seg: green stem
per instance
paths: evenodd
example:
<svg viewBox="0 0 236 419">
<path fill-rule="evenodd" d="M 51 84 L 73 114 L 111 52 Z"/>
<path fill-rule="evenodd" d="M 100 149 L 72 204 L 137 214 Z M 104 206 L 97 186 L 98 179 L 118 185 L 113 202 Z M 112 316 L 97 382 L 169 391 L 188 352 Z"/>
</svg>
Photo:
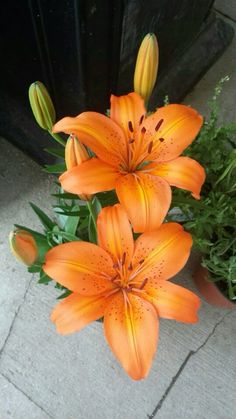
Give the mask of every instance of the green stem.
<svg viewBox="0 0 236 419">
<path fill-rule="evenodd" d="M 93 208 L 92 202 L 88 200 L 87 202 L 87 206 L 89 210 L 91 217 L 92 218 L 96 233 L 97 233 L 96 215 Z"/>
<path fill-rule="evenodd" d="M 64 147 L 65 147 L 66 143 L 66 142 L 59 134 L 55 134 L 50 131 L 48 131 L 51 136 L 60 144 Z"/>
</svg>

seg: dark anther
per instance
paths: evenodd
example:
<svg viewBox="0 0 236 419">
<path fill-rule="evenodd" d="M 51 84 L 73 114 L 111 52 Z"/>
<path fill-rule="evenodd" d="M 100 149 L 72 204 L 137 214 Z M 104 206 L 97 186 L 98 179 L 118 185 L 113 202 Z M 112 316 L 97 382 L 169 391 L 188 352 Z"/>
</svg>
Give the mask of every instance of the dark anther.
<svg viewBox="0 0 236 419">
<path fill-rule="evenodd" d="M 133 268 L 132 262 L 131 261 L 129 267 L 128 265 L 128 270 L 132 270 Z"/>
<path fill-rule="evenodd" d="M 121 264 L 124 265 L 125 263 L 126 256 L 126 252 L 124 252 L 122 256 L 122 259 Z"/>
<path fill-rule="evenodd" d="M 165 119 L 161 119 L 157 124 L 155 128 L 155 131 L 158 131 L 160 128 L 164 120 Z"/>
<path fill-rule="evenodd" d="M 147 284 L 148 278 L 145 278 L 141 284 L 139 288 L 142 289 L 143 289 L 146 284 Z"/>
<path fill-rule="evenodd" d="M 144 259 L 141 259 L 139 262 L 139 264 L 142 264 L 144 261 Z"/>
<path fill-rule="evenodd" d="M 139 125 L 141 125 L 143 121 L 144 117 L 144 115 L 142 115 L 139 122 Z"/>
<path fill-rule="evenodd" d="M 148 146 L 148 153 L 150 154 L 152 150 L 153 145 L 153 141 L 151 141 Z"/>
<path fill-rule="evenodd" d="M 132 132 L 134 131 L 133 126 L 131 121 L 129 121 L 128 124 L 129 131 Z"/>
<path fill-rule="evenodd" d="M 131 139 L 128 141 L 130 145 L 131 144 L 134 143 L 135 140 L 133 139 Z"/>
<path fill-rule="evenodd" d="M 164 138 L 159 138 L 159 141 L 162 142 L 164 141 Z"/>
<path fill-rule="evenodd" d="M 144 127 L 142 127 L 141 132 L 143 134 L 147 133 L 146 132 L 146 128 Z"/>
</svg>

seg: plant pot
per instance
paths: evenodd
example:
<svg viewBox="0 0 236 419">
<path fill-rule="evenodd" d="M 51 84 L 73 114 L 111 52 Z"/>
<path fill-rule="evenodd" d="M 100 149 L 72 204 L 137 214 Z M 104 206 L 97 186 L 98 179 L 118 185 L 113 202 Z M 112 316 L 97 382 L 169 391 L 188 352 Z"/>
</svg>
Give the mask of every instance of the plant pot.
<svg viewBox="0 0 236 419">
<path fill-rule="evenodd" d="M 216 283 L 212 282 L 208 279 L 209 274 L 208 270 L 200 265 L 196 271 L 193 277 L 196 286 L 201 294 L 208 303 L 222 308 L 235 309 L 236 309 L 236 303 L 231 302 L 220 290 L 217 286 Z"/>
</svg>

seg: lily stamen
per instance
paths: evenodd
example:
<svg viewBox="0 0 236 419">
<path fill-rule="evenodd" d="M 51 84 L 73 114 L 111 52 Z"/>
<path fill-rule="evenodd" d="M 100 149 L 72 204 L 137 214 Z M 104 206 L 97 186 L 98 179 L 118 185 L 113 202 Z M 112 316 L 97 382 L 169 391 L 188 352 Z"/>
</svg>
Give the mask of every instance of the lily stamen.
<svg viewBox="0 0 236 419">
<path fill-rule="evenodd" d="M 141 126 L 144 119 L 145 115 L 142 115 L 139 122 L 139 126 L 140 124 Z"/>
<path fill-rule="evenodd" d="M 157 124 L 155 128 L 155 131 L 158 131 L 160 128 L 164 120 L 163 117 Z"/>
<path fill-rule="evenodd" d="M 131 133 L 135 132 L 134 131 L 134 129 L 133 126 L 132 121 L 128 121 L 128 128 Z"/>
<path fill-rule="evenodd" d="M 124 252 L 122 256 L 122 258 L 121 262 L 122 266 L 125 264 L 126 256 L 126 252 Z"/>
<path fill-rule="evenodd" d="M 152 152 L 153 145 L 153 141 L 151 141 L 148 146 L 148 150 L 147 150 L 149 154 Z"/>
<path fill-rule="evenodd" d="M 140 286 L 140 290 L 144 288 L 144 287 L 147 283 L 148 282 L 148 278 L 145 278 L 141 284 Z"/>
<path fill-rule="evenodd" d="M 131 270 L 129 271 L 133 270 L 133 266 L 131 261 L 128 267 L 128 270 Z"/>
</svg>

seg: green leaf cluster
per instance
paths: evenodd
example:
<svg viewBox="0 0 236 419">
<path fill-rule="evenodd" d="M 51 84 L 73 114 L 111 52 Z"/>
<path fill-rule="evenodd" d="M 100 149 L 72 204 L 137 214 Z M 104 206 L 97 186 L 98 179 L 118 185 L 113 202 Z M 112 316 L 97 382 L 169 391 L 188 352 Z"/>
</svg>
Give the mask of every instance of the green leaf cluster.
<svg viewBox="0 0 236 419">
<path fill-rule="evenodd" d="M 228 124 L 219 125 L 219 117 L 220 113 L 219 96 L 221 92 L 223 84 L 228 78 L 223 78 L 217 86 L 210 104 L 211 113 L 209 119 L 205 121 L 202 129 L 198 137 L 187 150 L 185 154 L 196 160 L 205 168 L 206 174 L 206 180 L 201 192 L 201 201 L 196 201 L 183 191 L 179 190 L 174 190 L 172 207 L 178 207 L 182 210 L 179 213 L 172 209 L 168 218 L 177 220 L 183 223 L 186 230 L 191 233 L 194 241 L 194 247 L 203 254 L 203 266 L 207 267 L 211 277 L 225 294 L 229 299 L 236 300 L 236 154 L 235 145 L 236 125 Z"/>
<path fill-rule="evenodd" d="M 103 206 L 112 205 L 118 201 L 114 192 L 102 193 L 92 197 L 89 201 L 83 201 L 77 195 L 66 193 L 58 185 L 58 192 L 51 195 L 57 200 L 53 208 L 54 216 L 50 217 L 34 203 L 29 203 L 32 209 L 42 224 L 43 232 L 41 233 L 24 226 L 16 225 L 16 227 L 27 231 L 32 234 L 36 242 L 38 250 L 38 257 L 36 262 L 27 269 L 31 273 L 37 273 L 39 277 L 38 283 L 46 285 L 52 280 L 43 272 L 43 265 L 47 251 L 60 244 L 75 241 L 89 241 L 93 243 L 97 243 L 97 217 Z M 55 287 L 64 292 L 57 298 L 64 298 L 70 295 L 70 291 L 56 282 Z"/>
</svg>

